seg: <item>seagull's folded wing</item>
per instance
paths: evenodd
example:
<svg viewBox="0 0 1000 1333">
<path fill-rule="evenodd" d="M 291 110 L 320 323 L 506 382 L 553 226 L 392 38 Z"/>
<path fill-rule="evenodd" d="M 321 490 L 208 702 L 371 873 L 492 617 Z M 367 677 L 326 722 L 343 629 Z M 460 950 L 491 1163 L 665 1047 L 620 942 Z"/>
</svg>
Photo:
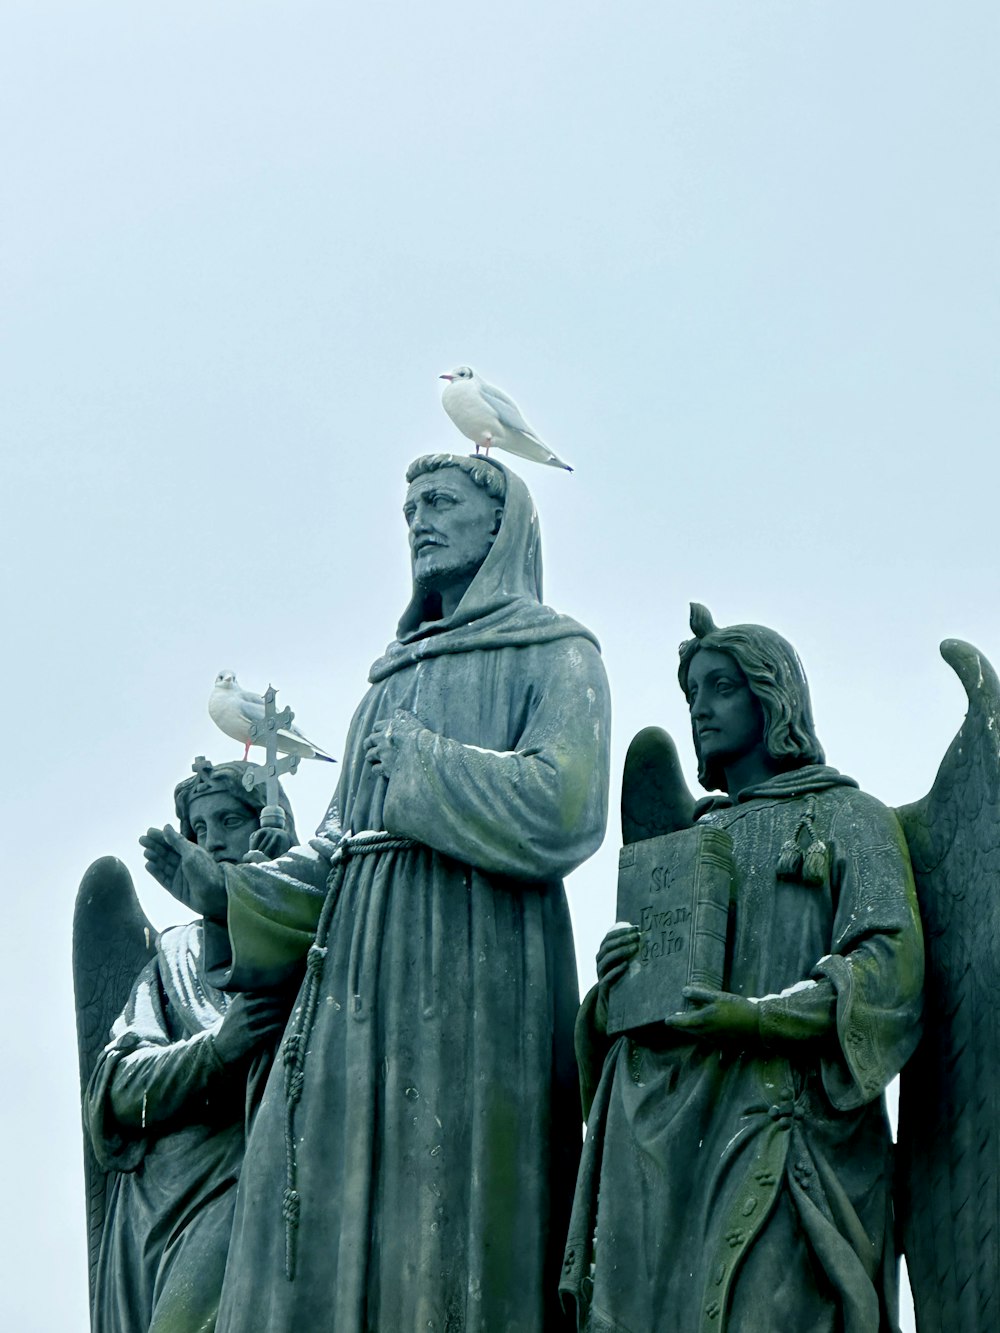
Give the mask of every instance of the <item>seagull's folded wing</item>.
<svg viewBox="0 0 1000 1333">
<path fill-rule="evenodd" d="M 238 697 L 239 709 L 243 716 L 250 722 L 259 722 L 264 720 L 265 710 L 264 700 L 262 696 L 251 691 L 241 690 Z"/>
<path fill-rule="evenodd" d="M 526 421 L 515 403 L 501 391 L 493 386 L 482 383 L 479 388 L 486 403 L 496 412 L 501 425 L 506 429 L 517 431 L 541 443 L 540 439 Z"/>
</svg>

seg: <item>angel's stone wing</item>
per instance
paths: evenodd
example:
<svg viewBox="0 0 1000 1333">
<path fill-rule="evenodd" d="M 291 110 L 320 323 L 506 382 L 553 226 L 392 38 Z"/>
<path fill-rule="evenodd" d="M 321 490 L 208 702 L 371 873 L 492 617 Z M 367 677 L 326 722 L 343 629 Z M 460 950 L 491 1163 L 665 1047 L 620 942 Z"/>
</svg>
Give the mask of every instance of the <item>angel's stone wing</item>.
<svg viewBox="0 0 1000 1333">
<path fill-rule="evenodd" d="M 920 1046 L 902 1073 L 898 1141 L 898 1211 L 920 1333 L 994 1333 L 1000 1326 L 1000 891 L 1000 683 L 990 663 L 971 645 L 948 639 L 941 653 L 960 677 L 970 699 L 967 717 L 943 760 L 931 791 L 924 799 L 898 811 L 912 856 L 926 942 L 925 1029 Z"/>
<path fill-rule="evenodd" d="M 659 727 L 651 726 L 643 729 L 633 737 L 627 752 L 623 773 L 621 803 L 622 841 L 628 844 L 690 827 L 695 803 L 683 777 L 675 745 L 669 734 Z M 606 1033 L 595 1020 L 599 989 L 595 986 L 585 998 L 578 1015 L 575 1031 L 575 1047 L 578 1063 L 584 1118 L 588 1120 L 610 1043 Z"/>
<path fill-rule="evenodd" d="M 100 1053 L 109 1040 L 110 1027 L 125 1006 L 136 978 L 155 953 L 155 934 L 138 901 L 127 867 L 110 855 L 93 863 L 84 875 L 77 896 L 73 927 L 73 968 L 82 1097 Z M 85 1132 L 84 1149 L 90 1264 L 91 1301 L 99 1246 L 105 1215 L 109 1177 L 99 1168 Z"/>
<path fill-rule="evenodd" d="M 625 844 L 677 831 L 691 825 L 695 802 L 685 782 L 674 742 L 668 733 L 659 727 L 650 726 L 637 733 L 630 744 L 624 765 L 621 802 L 622 837 Z"/>
</svg>

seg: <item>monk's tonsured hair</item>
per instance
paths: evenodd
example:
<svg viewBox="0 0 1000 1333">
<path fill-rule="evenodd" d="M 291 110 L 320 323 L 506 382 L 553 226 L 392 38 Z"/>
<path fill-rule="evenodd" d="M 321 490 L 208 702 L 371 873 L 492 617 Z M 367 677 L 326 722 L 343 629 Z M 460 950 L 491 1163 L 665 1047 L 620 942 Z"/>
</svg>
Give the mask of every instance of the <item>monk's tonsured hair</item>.
<svg viewBox="0 0 1000 1333">
<path fill-rule="evenodd" d="M 725 653 L 734 659 L 746 677 L 751 690 L 761 705 L 765 721 L 764 739 L 768 754 L 788 769 L 825 762 L 825 755 L 814 729 L 808 684 L 796 650 L 783 637 L 767 627 L 751 624 L 717 627 L 705 606 L 692 603 L 690 625 L 695 637 L 681 644 L 678 678 L 685 695 L 689 700 L 688 680 L 692 660 L 700 649 L 710 649 Z M 722 788 L 723 775 L 716 765 L 699 760 L 699 780 L 710 790 Z"/>
<path fill-rule="evenodd" d="M 493 498 L 503 503 L 506 495 L 506 479 L 502 471 L 485 458 L 476 456 L 464 456 L 441 453 L 418 457 L 407 468 L 406 479 L 408 484 L 420 476 L 446 468 L 457 468 L 469 476 L 474 483 L 485 490 Z"/>
</svg>

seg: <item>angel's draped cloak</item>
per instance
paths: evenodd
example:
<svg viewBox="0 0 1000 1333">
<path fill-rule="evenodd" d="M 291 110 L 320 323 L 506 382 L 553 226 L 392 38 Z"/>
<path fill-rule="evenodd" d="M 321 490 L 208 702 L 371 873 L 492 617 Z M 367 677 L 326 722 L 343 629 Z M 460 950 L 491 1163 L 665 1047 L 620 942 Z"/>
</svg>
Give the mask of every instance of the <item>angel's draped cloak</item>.
<svg viewBox="0 0 1000 1333">
<path fill-rule="evenodd" d="M 561 1287 L 589 1333 L 886 1333 L 897 1328 L 896 1274 L 890 1189 L 892 1148 L 882 1093 L 917 1044 L 923 971 L 922 937 L 908 852 L 895 815 L 832 768 L 811 765 L 743 792 L 735 804 L 721 797 L 702 804 L 703 819 L 729 830 L 738 874 L 730 990 L 758 1001 L 760 1042 L 740 1055 L 644 1030 L 642 1042 L 623 1036 L 610 1046 L 592 1102 Z M 811 869 L 789 871 L 789 845 L 793 862 Z"/>
<path fill-rule="evenodd" d="M 203 967 L 201 921 L 166 929 L 158 938 L 155 956 L 139 976 L 90 1080 L 83 1108 L 98 1163 L 113 1176 L 97 1268 L 93 1317 L 93 1333 L 205 1333 L 214 1327 L 230 1235 L 236 1185 L 245 1144 L 246 1066 L 235 1072 L 218 1060 L 211 1038 L 220 1025 L 230 999 L 207 981 Z"/>
<path fill-rule="evenodd" d="M 562 881 L 602 840 L 607 812 L 609 696 L 598 648 L 588 630 L 542 605 L 540 551 L 535 510 L 523 482 L 509 472 L 503 518 L 495 543 L 453 616 L 437 620 L 419 588 L 350 725 L 338 789 L 321 833 L 385 831 L 413 843 L 351 858 L 333 874 L 325 857 L 301 848 L 269 866 L 227 867 L 228 923 L 226 983 L 243 989 L 272 985 L 302 966 L 329 891 L 329 923 L 310 960 L 316 970 L 314 1014 L 308 1016 L 308 977 L 288 1026 L 305 1056 L 271 1075 L 248 1146 L 219 1321 L 220 1333 L 332 1330 L 349 1333 L 539 1333 L 559 1326 L 558 1276 L 582 1134 L 572 1034 L 579 999 L 571 927 Z M 390 722 L 397 708 L 413 713 L 421 724 L 405 738 L 387 783 L 365 760 L 364 742 L 377 721 Z M 298 1101 L 287 1099 L 293 1076 L 300 1076 Z"/>
</svg>

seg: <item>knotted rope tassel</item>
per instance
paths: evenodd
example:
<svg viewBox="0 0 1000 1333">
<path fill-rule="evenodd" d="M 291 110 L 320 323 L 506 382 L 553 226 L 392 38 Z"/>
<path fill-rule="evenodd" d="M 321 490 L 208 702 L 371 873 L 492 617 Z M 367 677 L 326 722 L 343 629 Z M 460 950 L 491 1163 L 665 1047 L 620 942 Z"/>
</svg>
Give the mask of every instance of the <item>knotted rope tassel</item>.
<svg viewBox="0 0 1000 1333">
<path fill-rule="evenodd" d="M 804 814 L 799 822 L 793 835 L 782 844 L 776 868 L 777 878 L 798 881 L 814 887 L 822 886 L 826 882 L 829 871 L 829 851 L 826 843 L 815 834 L 815 799 L 809 796 Z M 808 841 L 804 853 L 800 844 L 805 837 Z"/>
<path fill-rule="evenodd" d="M 318 923 L 314 942 L 309 948 L 306 961 L 306 973 L 297 1027 L 287 1032 L 282 1044 L 282 1055 L 285 1072 L 285 1123 L 286 1183 L 283 1193 L 281 1210 L 285 1228 L 285 1275 L 289 1281 L 294 1280 L 297 1254 L 297 1234 L 300 1222 L 301 1198 L 298 1188 L 294 1125 L 295 1109 L 302 1097 L 305 1081 L 305 1061 L 318 1003 L 323 971 L 328 951 L 326 943 L 348 860 L 355 856 L 411 848 L 418 845 L 414 840 L 380 832 L 358 835 L 348 835 L 338 844 L 332 856 L 326 895 Z"/>
</svg>

